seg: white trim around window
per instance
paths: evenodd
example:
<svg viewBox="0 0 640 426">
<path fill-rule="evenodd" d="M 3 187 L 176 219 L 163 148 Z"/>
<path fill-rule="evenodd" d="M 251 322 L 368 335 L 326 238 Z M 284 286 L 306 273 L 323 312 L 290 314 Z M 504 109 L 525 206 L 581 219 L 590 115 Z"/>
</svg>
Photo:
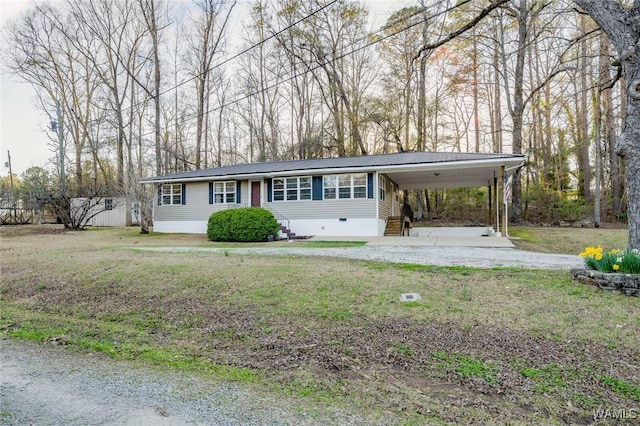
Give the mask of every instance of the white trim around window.
<svg viewBox="0 0 640 426">
<path fill-rule="evenodd" d="M 236 181 L 226 181 L 222 182 L 213 182 L 213 200 L 214 204 L 232 204 L 236 203 Z"/>
<path fill-rule="evenodd" d="M 272 185 L 272 197 L 273 201 L 289 201 L 312 200 L 312 178 L 309 176 L 304 176 L 301 177 L 274 178 Z"/>
<path fill-rule="evenodd" d="M 159 205 L 178 205 L 182 204 L 182 184 L 161 184 L 160 201 Z"/>
<path fill-rule="evenodd" d="M 324 199 L 363 199 L 367 198 L 367 173 L 357 173 L 359 174 L 329 175 L 323 177 L 323 195 Z"/>
<path fill-rule="evenodd" d="M 386 178 L 380 174 L 379 179 L 379 197 L 380 201 L 386 201 L 386 191 L 387 193 Z"/>
</svg>

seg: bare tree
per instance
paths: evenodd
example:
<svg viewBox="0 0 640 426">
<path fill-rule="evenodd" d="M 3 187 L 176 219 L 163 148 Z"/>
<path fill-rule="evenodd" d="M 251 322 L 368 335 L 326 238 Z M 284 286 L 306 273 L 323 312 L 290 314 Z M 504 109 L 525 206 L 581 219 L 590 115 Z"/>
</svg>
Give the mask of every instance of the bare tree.
<svg viewBox="0 0 640 426">
<path fill-rule="evenodd" d="M 140 45 L 147 30 L 140 22 L 131 18 L 134 13 L 134 4 L 129 0 L 120 1 L 112 0 L 99 0 L 92 2 L 70 0 L 69 8 L 84 37 L 95 39 L 94 45 L 84 46 L 79 44 L 75 47 L 95 66 L 107 91 L 110 102 L 100 107 L 109 109 L 108 118 L 114 122 L 116 137 L 116 151 L 117 183 L 120 190 L 125 191 L 125 145 L 128 146 L 128 163 L 131 164 L 131 142 L 127 135 L 127 129 L 132 123 L 131 113 L 127 118 L 125 103 L 130 96 L 129 104 L 133 105 L 133 93 L 129 93 L 129 87 L 135 86 L 139 89 L 140 82 L 135 82 L 139 77 L 141 61 L 137 61 L 137 57 L 140 53 Z M 130 113 L 135 109 L 131 105 Z M 132 165 L 128 171 L 131 173 Z"/>
<path fill-rule="evenodd" d="M 163 7 L 162 0 L 138 0 L 138 5 L 139 9 L 142 14 L 151 42 L 151 54 L 153 58 L 153 83 L 154 119 L 155 173 L 158 175 L 162 174 L 162 138 L 160 121 L 161 115 L 161 102 L 160 98 L 161 88 L 161 73 L 160 50 L 160 33 L 163 29 L 160 16 L 160 9 Z"/>
<path fill-rule="evenodd" d="M 82 193 L 84 189 L 82 165 L 82 154 L 89 137 L 88 128 L 91 106 L 96 89 L 98 73 L 94 65 L 74 48 L 79 45 L 92 46 L 95 40 L 89 37 L 81 37 L 74 29 L 70 16 L 50 5 L 43 5 L 35 7 L 9 30 L 7 68 L 34 87 L 44 108 L 51 110 L 58 103 L 61 113 L 61 118 L 57 125 L 64 137 L 61 155 L 67 155 L 66 141 L 71 140 L 74 153 L 74 170 L 76 193 Z M 64 176 L 64 170 L 59 170 L 60 176 Z M 61 182 L 62 186 L 66 186 L 66 182 Z"/>
<path fill-rule="evenodd" d="M 357 104 L 361 95 L 359 91 L 366 90 L 366 80 L 360 80 L 364 84 L 353 91 L 354 86 L 349 87 L 350 70 L 346 62 L 352 60 L 352 55 L 348 54 L 349 50 L 354 51 L 367 41 L 365 30 L 367 11 L 357 3 L 345 0 L 341 0 L 330 9 L 322 9 L 317 1 L 310 2 L 303 10 L 307 12 L 317 9 L 300 27 L 299 31 L 304 49 L 308 51 L 311 72 L 316 79 L 324 101 L 333 119 L 334 131 L 333 135 L 335 148 L 339 157 L 358 152 L 365 156 L 368 151 L 360 132 L 358 108 Z M 351 141 L 351 153 L 347 147 L 347 136 Z M 350 136 L 345 129 L 345 121 L 349 123 Z M 359 56 L 360 60 L 368 61 L 367 57 Z"/>
<path fill-rule="evenodd" d="M 193 20 L 195 31 L 188 43 L 191 51 L 196 55 L 192 58 L 192 71 L 196 85 L 196 129 L 195 168 L 200 170 L 202 155 L 207 149 L 207 138 L 206 123 L 208 123 L 209 112 L 207 106 L 212 84 L 213 62 L 214 58 L 222 53 L 224 46 L 224 38 L 232 11 L 237 1 L 228 2 L 220 0 L 195 0 L 196 10 Z"/>
</svg>

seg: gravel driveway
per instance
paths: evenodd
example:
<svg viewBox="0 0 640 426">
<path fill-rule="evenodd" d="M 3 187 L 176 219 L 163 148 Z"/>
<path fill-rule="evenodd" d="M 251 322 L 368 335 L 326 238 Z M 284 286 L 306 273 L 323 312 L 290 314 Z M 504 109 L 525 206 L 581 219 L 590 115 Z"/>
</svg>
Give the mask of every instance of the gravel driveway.
<svg viewBox="0 0 640 426">
<path fill-rule="evenodd" d="M 67 426 L 108 425 L 137 425 L 314 425 L 327 424 L 356 425 L 375 424 L 371 419 L 359 419 L 345 412 L 325 412 L 298 407 L 294 402 L 258 395 L 255 390 L 237 384 L 209 381 L 199 377 L 147 367 L 137 363 L 116 361 L 98 353 L 78 353 L 59 346 L 32 343 L 2 339 L 0 343 L 0 425 L 63 425 Z"/>
<path fill-rule="evenodd" d="M 584 261 L 578 255 L 570 255 L 537 253 L 508 248 L 449 247 L 443 246 L 371 246 L 366 245 L 358 247 L 310 248 L 298 247 L 284 247 L 264 248 L 260 247 L 223 249 L 219 248 L 189 247 L 135 247 L 136 250 L 160 251 L 165 252 L 226 252 L 231 253 L 294 256 L 293 255 L 316 257 L 320 256 L 391 262 L 444 266 L 465 266 L 482 268 L 505 267 L 544 269 L 564 269 L 579 268 L 584 267 Z"/>
<path fill-rule="evenodd" d="M 275 400 L 266 396 L 257 396 L 255 391 L 240 385 L 217 382 L 208 382 L 204 379 L 143 366 L 139 364 L 114 361 L 101 354 L 82 354 L 52 345 L 40 345 L 4 339 L 0 341 L 0 424 L 6 425 L 289 425 L 339 424 L 344 425 L 375 424 L 371 419 L 362 419 L 345 412 L 319 412 L 315 410 L 306 410 L 282 399 Z M 393 262 L 449 266 L 542 268 L 547 269 L 568 269 L 583 266 L 583 261 L 577 256 L 534 253 L 511 249 L 454 247 L 398 246 L 369 246 L 342 248 L 306 248 L 292 247 L 222 249 L 189 247 L 135 247 L 136 250 L 172 252 L 222 252 L 270 255 L 283 255 L 322 256 Z"/>
</svg>

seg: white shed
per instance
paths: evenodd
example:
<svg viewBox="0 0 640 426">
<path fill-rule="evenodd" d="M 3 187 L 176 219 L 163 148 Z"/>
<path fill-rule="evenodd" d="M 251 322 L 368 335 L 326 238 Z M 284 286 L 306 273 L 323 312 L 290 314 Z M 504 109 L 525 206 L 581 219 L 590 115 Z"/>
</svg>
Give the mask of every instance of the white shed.
<svg viewBox="0 0 640 426">
<path fill-rule="evenodd" d="M 71 199 L 71 214 L 80 219 L 82 214 L 86 219 L 86 226 L 110 227 L 115 226 L 130 226 L 139 224 L 139 203 L 133 203 L 125 197 L 104 197 L 94 198 L 80 197 Z"/>
</svg>

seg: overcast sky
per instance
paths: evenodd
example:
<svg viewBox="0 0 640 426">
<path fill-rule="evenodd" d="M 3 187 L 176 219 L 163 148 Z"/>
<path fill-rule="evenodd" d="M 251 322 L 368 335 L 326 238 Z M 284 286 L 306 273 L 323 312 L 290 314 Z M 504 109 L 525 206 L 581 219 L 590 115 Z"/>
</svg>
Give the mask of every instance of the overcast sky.
<svg viewBox="0 0 640 426">
<path fill-rule="evenodd" d="M 37 99 L 34 91 L 29 85 L 22 83 L 15 77 L 3 73 L 0 77 L 1 104 L 0 109 L 0 176 L 7 176 L 9 171 L 5 164 L 8 159 L 7 151 L 10 151 L 13 174 L 19 175 L 28 168 L 34 166 L 47 166 L 54 154 L 48 144 L 52 135 L 55 139 L 56 134 L 48 131 L 50 120 L 49 114 L 37 106 Z M 391 13 L 403 7 L 418 4 L 418 0 L 363 0 L 369 6 L 372 22 L 378 25 L 382 24 Z M 4 32 L 6 22 L 16 18 L 34 2 L 31 0 L 0 0 L 0 26 Z M 250 3 L 250 0 L 239 0 L 239 3 Z M 55 109 L 47 112 L 54 117 Z"/>
</svg>

